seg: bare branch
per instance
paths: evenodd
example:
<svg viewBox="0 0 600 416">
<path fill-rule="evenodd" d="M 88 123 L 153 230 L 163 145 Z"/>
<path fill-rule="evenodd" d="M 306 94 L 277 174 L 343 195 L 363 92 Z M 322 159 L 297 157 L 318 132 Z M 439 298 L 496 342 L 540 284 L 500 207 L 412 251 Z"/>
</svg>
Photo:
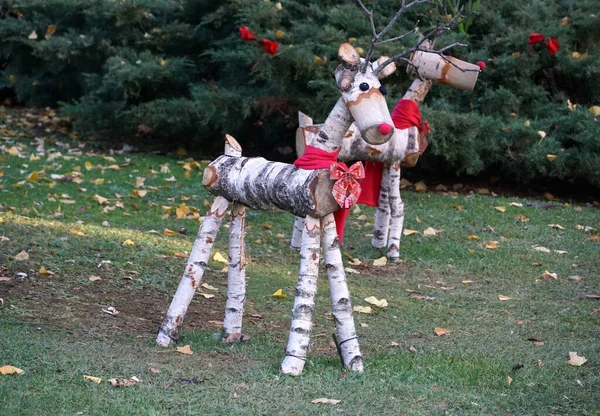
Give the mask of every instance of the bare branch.
<svg viewBox="0 0 600 416">
<path fill-rule="evenodd" d="M 379 45 L 395 41 L 400 40 L 412 34 L 417 32 L 417 29 L 419 22 L 418 20 L 410 31 L 405 33 L 402 35 L 396 37 L 381 41 L 376 42 L 375 45 Z"/>
</svg>

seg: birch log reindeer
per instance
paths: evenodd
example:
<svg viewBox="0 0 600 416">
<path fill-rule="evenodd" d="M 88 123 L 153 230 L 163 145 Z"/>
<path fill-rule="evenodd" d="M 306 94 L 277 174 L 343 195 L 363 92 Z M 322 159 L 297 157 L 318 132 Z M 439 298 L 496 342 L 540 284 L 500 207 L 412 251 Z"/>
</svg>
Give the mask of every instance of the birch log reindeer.
<svg viewBox="0 0 600 416">
<path fill-rule="evenodd" d="M 176 342 L 189 304 L 202 279 L 216 235 L 230 203 L 232 203 L 230 227 L 228 289 L 223 334 L 223 341 L 228 342 L 242 339 L 242 321 L 245 296 L 245 257 L 244 242 L 245 207 L 253 209 L 267 209 L 276 207 L 306 218 L 303 226 L 300 251 L 300 268 L 293 309 L 288 343 L 280 371 L 285 374 L 297 375 L 302 373 L 309 349 L 318 273 L 320 250 L 323 249 L 326 270 L 330 287 L 334 318 L 340 342 L 336 342 L 344 367 L 357 372 L 363 372 L 363 360 L 359 347 L 352 312 L 351 300 L 346 281 L 334 216 L 342 205 L 347 209 L 357 197 L 349 190 L 358 190 L 354 174 L 362 171 L 362 164 L 346 170 L 335 162 L 342 145 L 342 139 L 353 121 L 364 139 L 371 144 L 384 145 L 393 135 L 395 131 L 379 80 L 395 72 L 394 58 L 381 57 L 376 63 L 362 58 L 350 44 L 342 44 L 337 52 L 341 62 L 335 72 L 335 80 L 341 96 L 316 135 L 309 149 L 320 156 L 324 165 L 308 169 L 258 158 L 241 157 L 241 147 L 233 137 L 226 136 L 225 153 L 207 166 L 204 172 L 203 183 L 206 189 L 216 197 L 200 228 L 180 283 L 158 332 L 156 342 L 164 347 Z M 385 33 L 407 8 L 428 0 L 415 0 L 407 5 L 404 0 L 401 7 L 384 30 L 375 34 L 378 39 Z M 365 57 L 370 58 L 376 39 Z"/>
<path fill-rule="evenodd" d="M 401 167 L 413 167 L 427 146 L 427 140 L 424 133 L 416 125 L 403 129 L 397 128 L 389 141 L 382 145 L 369 143 L 362 137 L 359 129 L 352 125 L 345 135 L 338 159 L 342 161 L 352 161 L 359 160 L 379 163 L 383 165 L 374 221 L 374 226 L 371 243 L 376 248 L 383 248 L 387 245 L 387 256 L 391 262 L 399 261 L 400 255 L 399 249 L 404 220 L 404 205 L 400 193 Z M 414 51 L 407 67 L 407 72 L 416 78 L 396 107 L 397 110 L 402 105 L 411 109 L 420 107 L 434 82 L 467 91 L 473 90 L 480 70 L 479 66 L 433 51 L 435 39 L 447 29 L 438 27 L 420 40 L 421 46 Z M 296 149 L 298 156 L 303 156 L 306 147 L 314 142 L 320 125 L 313 125 L 313 119 L 300 111 L 299 116 L 299 127 L 296 134 Z M 299 249 L 301 241 L 301 232 L 304 219 L 296 216 L 290 244 L 293 248 Z M 410 101 L 408 107 L 402 100 Z M 359 203 L 375 204 L 359 200 Z"/>
</svg>

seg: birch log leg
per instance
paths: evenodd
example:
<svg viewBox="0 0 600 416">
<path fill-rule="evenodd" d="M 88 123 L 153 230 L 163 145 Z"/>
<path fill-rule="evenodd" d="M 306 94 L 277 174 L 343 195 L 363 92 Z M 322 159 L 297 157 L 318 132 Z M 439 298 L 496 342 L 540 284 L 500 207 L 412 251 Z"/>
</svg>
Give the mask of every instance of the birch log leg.
<svg viewBox="0 0 600 416">
<path fill-rule="evenodd" d="M 389 202 L 391 215 L 391 219 L 388 243 L 387 257 L 393 262 L 399 261 L 400 254 L 399 249 L 400 239 L 402 234 L 404 218 L 404 204 L 401 198 L 400 191 L 400 163 L 398 162 L 390 165 L 389 196 Z"/>
<path fill-rule="evenodd" d="M 304 227 L 304 218 L 296 216 L 295 218 L 293 230 L 292 235 L 290 242 L 290 246 L 298 251 L 301 247 L 302 239 L 302 235 Z"/>
<path fill-rule="evenodd" d="M 333 307 L 333 314 L 337 329 L 340 352 L 344 367 L 356 372 L 363 372 L 363 360 L 360 351 L 353 316 L 349 290 L 348 290 L 345 271 L 343 266 L 339 240 L 336 230 L 335 221 L 332 213 L 321 219 L 321 227 L 323 231 L 322 240 L 322 246 L 324 255 L 325 265 L 330 286 L 330 290 Z"/>
<path fill-rule="evenodd" d="M 245 268 L 246 264 L 245 253 L 245 216 L 246 210 L 244 206 L 237 204 L 233 204 L 231 214 L 231 222 L 229 232 L 229 253 L 228 276 L 227 297 L 224 322 L 223 338 L 226 342 L 241 339 L 244 304 L 246 297 L 246 287 Z"/>
<path fill-rule="evenodd" d="M 289 338 L 284 360 L 281 365 L 281 373 L 291 375 L 299 375 L 303 370 L 309 348 L 310 338 L 312 331 L 312 316 L 314 309 L 319 264 L 321 231 L 319 219 L 307 215 L 305 220 L 300 253 L 300 268 L 299 277 L 295 293 L 295 297 Z"/>
<path fill-rule="evenodd" d="M 372 246 L 376 248 L 382 248 L 386 246 L 388 236 L 390 219 L 389 192 L 389 173 L 390 169 L 388 164 L 385 164 L 383 170 L 379 198 L 374 220 L 374 227 L 372 241 Z"/>
<path fill-rule="evenodd" d="M 228 201 L 222 197 L 216 197 L 209 211 L 205 217 L 201 227 L 197 235 L 187 263 L 185 271 L 169 308 L 159 329 L 156 343 L 162 346 L 168 346 L 172 342 L 176 342 L 178 338 L 180 329 L 189 305 L 194 295 L 197 288 L 201 283 L 204 271 L 211 253 L 213 244 L 225 213 L 229 205 Z"/>
</svg>

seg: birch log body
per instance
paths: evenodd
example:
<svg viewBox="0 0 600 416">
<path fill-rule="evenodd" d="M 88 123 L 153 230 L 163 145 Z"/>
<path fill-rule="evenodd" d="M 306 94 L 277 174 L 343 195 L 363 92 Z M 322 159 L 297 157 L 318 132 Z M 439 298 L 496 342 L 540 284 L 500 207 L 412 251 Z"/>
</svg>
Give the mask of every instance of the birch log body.
<svg viewBox="0 0 600 416">
<path fill-rule="evenodd" d="M 291 325 L 286 354 L 281 366 L 281 372 L 285 374 L 298 375 L 302 372 L 309 348 L 310 338 L 312 331 L 312 315 L 314 311 L 319 264 L 321 231 L 320 226 L 320 220 L 310 216 L 306 216 L 300 253 L 300 268 L 298 281 L 295 293 L 294 305 L 292 311 Z"/>
<path fill-rule="evenodd" d="M 167 346 L 178 339 L 180 329 L 190 303 L 196 290 L 202 281 L 203 274 L 209 259 L 215 238 L 229 204 L 225 198 L 221 197 L 216 197 L 209 211 L 206 215 L 194 242 L 183 276 L 169 308 L 159 329 L 156 343 L 162 346 Z"/>
<path fill-rule="evenodd" d="M 386 246 L 388 237 L 390 218 L 389 193 L 390 189 L 389 170 L 389 165 L 385 165 L 383 169 L 380 191 L 377 208 L 375 212 L 373 236 L 372 239 L 372 246 L 376 248 L 382 248 Z"/>
<path fill-rule="evenodd" d="M 245 207 L 238 204 L 233 204 L 231 214 L 231 222 L 229 230 L 229 251 L 227 297 L 224 322 L 223 338 L 226 339 L 230 334 L 242 334 L 242 323 L 244 308 L 244 304 L 246 297 L 246 286 L 245 269 L 246 265 L 245 252 Z"/>
<path fill-rule="evenodd" d="M 208 191 L 217 196 L 221 196 L 232 202 L 239 203 L 253 209 L 264 210 L 276 207 L 299 216 L 311 215 L 318 218 L 338 210 L 339 206 L 331 193 L 334 181 L 329 179 L 329 169 L 309 170 L 300 169 L 290 164 L 268 161 L 262 158 L 232 157 L 223 155 L 208 165 L 204 172 L 203 184 Z"/>
<path fill-rule="evenodd" d="M 404 204 L 401 198 L 400 191 L 400 174 L 401 170 L 399 162 L 390 166 L 389 171 L 389 195 L 390 217 L 391 217 L 388 236 L 388 246 L 387 257 L 392 261 L 398 261 L 400 256 L 399 248 L 400 244 L 400 240 L 402 233 L 404 218 Z"/>
<path fill-rule="evenodd" d="M 416 65 L 420 77 L 433 80 L 440 83 L 449 85 L 456 88 L 467 91 L 472 91 L 476 83 L 480 70 L 479 66 L 448 56 L 442 58 L 439 54 L 420 51 L 416 51 L 411 57 L 411 61 L 414 66 L 409 66 L 407 72 L 414 73 Z"/>
<path fill-rule="evenodd" d="M 350 294 L 347 286 L 345 270 L 343 266 L 342 257 L 339 240 L 336 230 L 335 221 L 332 214 L 321 219 L 321 227 L 323 231 L 322 238 L 322 245 L 324 256 L 325 266 L 330 287 L 330 291 L 333 308 L 333 314 L 337 329 L 342 361 L 345 368 L 358 372 L 363 372 L 363 359 L 360 351 L 352 312 L 352 308 Z"/>
<path fill-rule="evenodd" d="M 343 98 L 339 98 L 333 109 L 328 116 L 325 122 L 321 127 L 313 144 L 311 145 L 328 152 L 334 152 L 339 151 L 342 145 L 342 140 L 348 129 L 352 123 L 353 119 L 349 111 Z"/>
</svg>

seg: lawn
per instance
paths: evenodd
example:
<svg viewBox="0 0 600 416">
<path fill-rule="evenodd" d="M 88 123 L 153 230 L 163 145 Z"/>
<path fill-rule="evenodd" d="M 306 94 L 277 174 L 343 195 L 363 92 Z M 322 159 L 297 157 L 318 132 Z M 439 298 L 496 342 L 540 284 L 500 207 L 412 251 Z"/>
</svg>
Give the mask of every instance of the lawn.
<svg viewBox="0 0 600 416">
<path fill-rule="evenodd" d="M 225 264 L 211 259 L 204 280 L 210 287 L 194 298 L 186 317 L 179 346 L 190 345 L 192 356 L 154 345 L 155 335 L 175 291 L 200 222 L 212 199 L 200 184 L 205 161 L 194 161 L 181 152 L 168 156 L 100 151 L 91 143 L 81 143 L 51 111 L 0 110 L 0 366 L 12 365 L 25 371 L 22 375 L 0 375 L 0 415 L 258 414 L 354 414 L 600 415 L 600 244 L 596 231 L 600 226 L 598 204 L 518 198 L 470 188 L 415 192 L 410 185 L 401 192 L 406 205 L 405 229 L 418 231 L 401 239 L 401 264 L 373 265 L 384 253 L 370 246 L 372 208 L 354 209 L 346 226 L 345 261 L 359 258 L 363 265 L 350 265 L 349 284 L 354 306 L 368 306 L 365 297 L 385 298 L 390 306 L 374 309 L 372 314 L 354 313 L 367 368 L 362 376 L 343 371 L 330 335 L 334 328 L 326 279 L 322 269 L 313 334 L 314 343 L 303 376 L 281 376 L 278 370 L 287 339 L 299 258 L 287 243 L 294 218 L 283 212 L 248 212 L 248 292 L 244 332 L 252 339 L 235 345 L 218 342 L 226 291 Z M 113 387 L 106 379 L 135 377 L 141 381 L 130 387 Z M 214 249 L 227 258 L 227 233 L 221 230 Z M 570 351 L 588 359 L 582 366 L 568 365 Z M 338 404 L 311 404 L 314 398 L 340 399 Z M 429 226 L 442 231 L 431 237 L 422 234 Z M 84 376 L 101 377 L 100 385 L 84 380 Z M 278 288 L 289 297 L 285 299 L 271 296 Z M 117 316 L 105 312 L 110 306 L 119 311 Z"/>
</svg>

